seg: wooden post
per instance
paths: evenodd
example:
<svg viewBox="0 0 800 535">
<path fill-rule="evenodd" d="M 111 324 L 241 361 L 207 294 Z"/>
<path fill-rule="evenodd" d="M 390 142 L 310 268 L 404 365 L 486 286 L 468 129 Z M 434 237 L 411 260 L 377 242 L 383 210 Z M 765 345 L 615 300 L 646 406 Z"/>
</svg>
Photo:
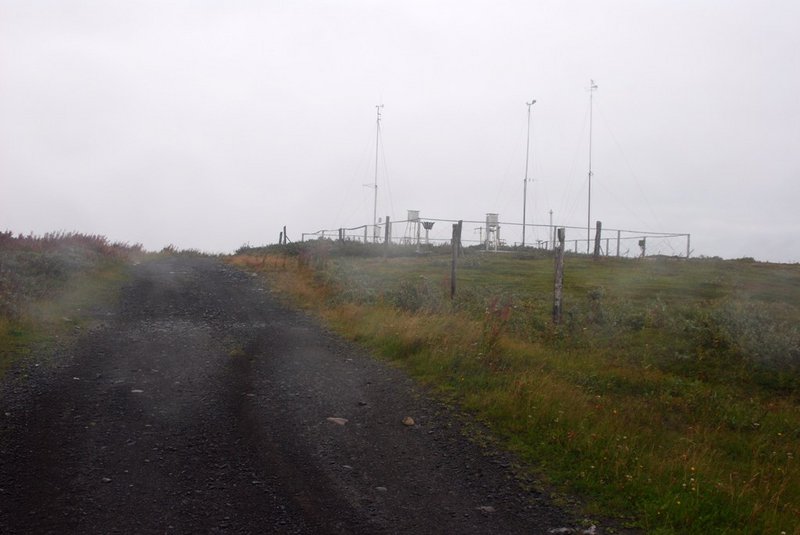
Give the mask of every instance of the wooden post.
<svg viewBox="0 0 800 535">
<path fill-rule="evenodd" d="M 366 224 L 364 227 L 364 242 L 365 244 L 368 243 L 368 227 Z"/>
<path fill-rule="evenodd" d="M 279 235 L 279 245 L 282 245 L 283 243 L 283 232 L 280 232 Z"/>
<path fill-rule="evenodd" d="M 391 242 L 391 226 L 390 217 L 386 215 L 386 225 L 384 231 L 384 259 L 388 258 L 390 244 Z"/>
<path fill-rule="evenodd" d="M 690 241 L 691 239 L 690 234 L 688 234 L 686 235 L 687 239 L 686 258 L 689 259 L 690 257 L 691 250 L 690 247 Z"/>
<path fill-rule="evenodd" d="M 463 256 L 462 237 L 463 220 L 459 220 L 457 224 L 457 234 L 458 252 L 458 256 L 461 257 Z"/>
<path fill-rule="evenodd" d="M 616 256 L 619 257 L 620 255 L 620 248 L 621 236 L 621 232 L 619 229 L 617 232 L 617 239 Z"/>
<path fill-rule="evenodd" d="M 555 245 L 555 270 L 554 293 L 553 320 L 553 324 L 559 324 L 562 316 L 562 303 L 563 283 L 564 261 L 565 237 L 565 228 L 557 228 L 557 241 Z"/>
<path fill-rule="evenodd" d="M 601 221 L 596 221 L 596 232 L 594 242 L 594 246 L 593 257 L 596 261 L 599 257 L 601 248 L 600 246 L 601 240 L 601 233 L 602 225 Z"/>
<path fill-rule="evenodd" d="M 456 289 L 457 260 L 458 256 L 460 236 L 460 223 L 452 224 L 452 235 L 451 242 L 452 252 L 450 286 L 450 293 L 451 301 L 455 297 Z"/>
<path fill-rule="evenodd" d="M 283 226 L 283 243 L 284 245 L 288 244 L 288 238 L 286 228 L 286 226 Z"/>
</svg>

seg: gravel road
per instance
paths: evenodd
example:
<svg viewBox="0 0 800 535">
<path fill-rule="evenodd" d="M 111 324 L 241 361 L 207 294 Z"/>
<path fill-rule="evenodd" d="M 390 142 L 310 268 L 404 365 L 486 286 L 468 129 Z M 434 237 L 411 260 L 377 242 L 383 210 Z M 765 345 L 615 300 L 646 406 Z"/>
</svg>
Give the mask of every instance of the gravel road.
<svg viewBox="0 0 800 535">
<path fill-rule="evenodd" d="M 410 533 L 601 533 L 577 527 L 580 522 L 536 492 L 522 489 L 511 473 L 507 456 L 487 454 L 463 436 L 461 420 L 430 399 L 401 372 L 375 360 L 321 328 L 313 320 L 278 303 L 259 279 L 213 259 L 173 257 L 138 264 L 115 306 L 93 312 L 93 326 L 60 351 L 56 364 L 16 370 L 0 386 L 0 533 L 244 533 L 353 534 Z"/>
</svg>

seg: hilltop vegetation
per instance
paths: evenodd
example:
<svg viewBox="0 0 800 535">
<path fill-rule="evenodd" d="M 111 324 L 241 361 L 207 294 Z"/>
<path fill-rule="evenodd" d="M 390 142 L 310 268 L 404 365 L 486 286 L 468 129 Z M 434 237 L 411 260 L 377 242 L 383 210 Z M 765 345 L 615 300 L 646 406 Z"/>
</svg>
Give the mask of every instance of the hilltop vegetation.
<svg viewBox="0 0 800 535">
<path fill-rule="evenodd" d="M 8 366 L 33 353 L 34 348 L 47 346 L 60 336 L 65 335 L 80 326 L 80 319 L 87 314 L 86 308 L 98 299 L 109 299 L 113 293 L 108 289 L 123 278 L 124 261 L 142 252 L 140 246 L 110 242 L 101 236 L 72 233 L 52 233 L 41 236 L 14 235 L 10 232 L 1 232 L 0 237 L 0 378 Z"/>
<path fill-rule="evenodd" d="M 469 252 L 460 262 L 456 299 L 449 300 L 449 257 L 444 254 L 406 255 L 396 248 L 389 259 L 370 246 L 322 242 L 263 250 L 240 250 L 231 262 L 267 273 L 274 285 L 293 300 L 315 311 L 338 331 L 401 366 L 486 422 L 497 436 L 557 488 L 585 496 L 590 510 L 614 513 L 651 533 L 800 533 L 800 398 L 800 266 L 713 259 L 684 260 L 667 258 L 632 260 L 605 258 L 596 262 L 581 256 L 567 256 L 563 323 L 552 324 L 553 260 L 548 254 L 521 255 Z"/>
</svg>

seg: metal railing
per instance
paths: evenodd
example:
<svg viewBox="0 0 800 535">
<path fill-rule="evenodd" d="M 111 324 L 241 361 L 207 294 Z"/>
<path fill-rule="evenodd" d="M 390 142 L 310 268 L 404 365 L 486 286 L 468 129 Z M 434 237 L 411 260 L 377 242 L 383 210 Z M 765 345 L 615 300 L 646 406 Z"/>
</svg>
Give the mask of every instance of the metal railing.
<svg viewBox="0 0 800 535">
<path fill-rule="evenodd" d="M 587 241 L 587 227 L 574 226 L 530 224 L 525 226 L 534 238 L 524 249 L 552 250 L 556 228 L 564 228 L 567 251 L 580 254 L 594 252 L 594 246 L 598 244 L 598 252 L 601 256 L 636 257 L 664 255 L 689 258 L 691 254 L 691 235 L 687 233 L 659 232 L 612 228 L 590 229 L 595 237 Z M 387 219 L 375 225 L 370 224 L 334 229 L 324 229 L 311 233 L 302 233 L 302 240 L 326 239 L 367 243 L 385 243 L 387 238 L 392 244 L 421 245 L 445 245 L 450 243 L 450 225 L 460 221 L 455 219 L 435 218 L 422 218 L 418 220 L 407 220 L 391 221 Z M 488 250 L 522 249 L 521 243 L 502 238 L 502 229 L 521 229 L 522 223 L 498 222 L 496 235 L 490 238 L 493 242 L 484 237 L 486 220 L 461 220 L 465 226 L 473 225 L 473 232 L 479 232 L 479 237 L 469 238 L 465 231 L 461 241 L 464 246 L 482 245 Z M 427 231 L 423 227 L 422 222 L 431 222 L 433 228 Z M 446 223 L 437 227 L 436 223 Z"/>
</svg>

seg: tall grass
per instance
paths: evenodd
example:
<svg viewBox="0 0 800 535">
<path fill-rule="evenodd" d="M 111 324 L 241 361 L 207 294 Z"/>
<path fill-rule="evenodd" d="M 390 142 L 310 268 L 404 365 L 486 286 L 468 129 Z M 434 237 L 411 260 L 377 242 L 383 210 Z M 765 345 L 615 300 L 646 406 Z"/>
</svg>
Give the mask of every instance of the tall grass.
<svg viewBox="0 0 800 535">
<path fill-rule="evenodd" d="M 141 246 L 110 242 L 101 236 L 72 233 L 52 233 L 41 236 L 27 235 L 14 235 L 10 232 L 0 232 L 0 378 L 5 369 L 15 362 L 33 353 L 36 348 L 74 324 L 82 309 L 101 298 L 99 294 L 119 280 L 123 263 L 129 256 L 142 254 Z"/>
<path fill-rule="evenodd" d="M 566 260 L 564 322 L 556 327 L 549 319 L 552 303 L 552 259 L 471 254 L 461 262 L 456 300 L 449 301 L 449 258 L 436 255 L 421 257 L 342 256 L 328 244 L 322 256 L 308 249 L 287 257 L 269 251 L 233 257 L 233 263 L 264 272 L 288 297 L 318 313 L 338 331 L 394 361 L 476 414 L 547 482 L 585 497 L 596 514 L 611 512 L 652 533 L 800 533 L 800 401 L 797 394 L 800 375 L 800 267 L 739 261 L 657 259 L 641 261 L 606 259 L 599 263 L 573 255 Z"/>
</svg>

